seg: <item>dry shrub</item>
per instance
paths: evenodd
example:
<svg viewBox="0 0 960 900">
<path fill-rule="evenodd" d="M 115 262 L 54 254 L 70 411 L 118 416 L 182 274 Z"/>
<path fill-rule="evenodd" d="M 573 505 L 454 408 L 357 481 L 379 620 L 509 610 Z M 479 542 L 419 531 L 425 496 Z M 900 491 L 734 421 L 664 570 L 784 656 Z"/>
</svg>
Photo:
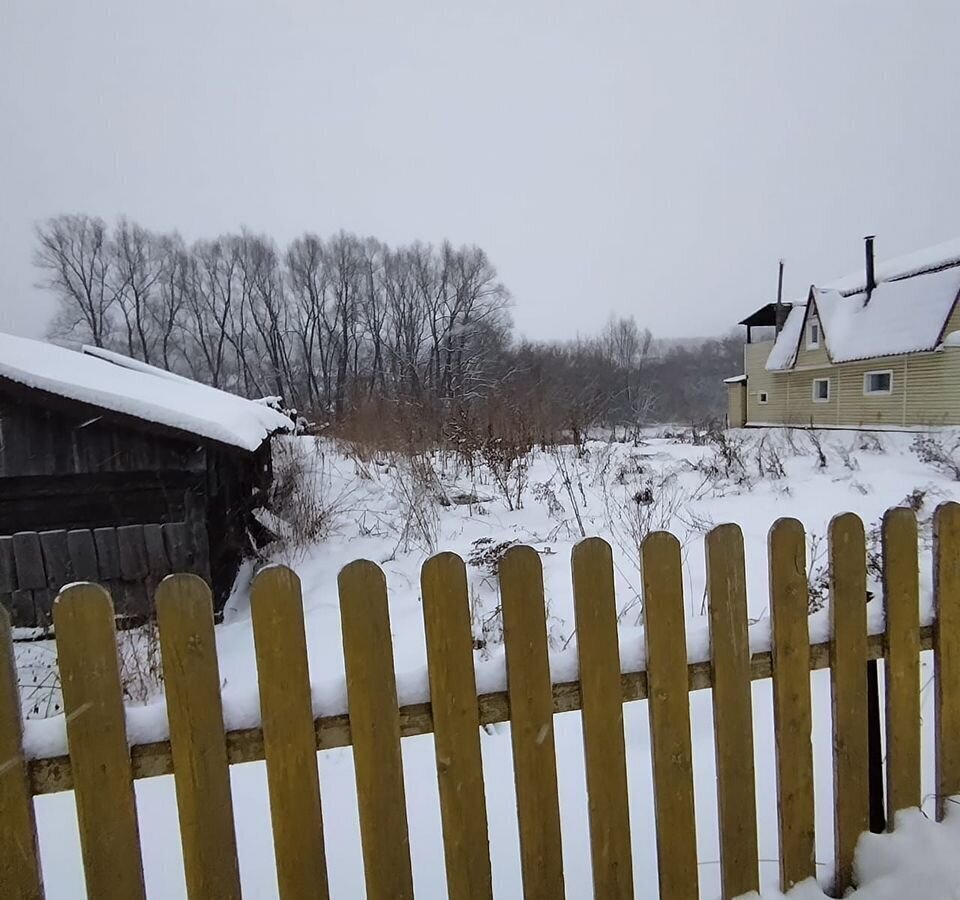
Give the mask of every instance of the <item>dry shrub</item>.
<svg viewBox="0 0 960 900">
<path fill-rule="evenodd" d="M 932 434 L 922 434 L 916 436 L 912 444 L 911 449 L 918 459 L 955 480 L 960 482 L 960 437 L 954 437 L 947 441 Z"/>
<path fill-rule="evenodd" d="M 306 438 L 275 439 L 273 449 L 274 476 L 269 499 L 269 512 L 262 521 L 275 534 L 281 548 L 300 550 L 329 534 L 333 527 L 344 497 L 332 495 L 327 458 L 318 440 Z"/>
</svg>

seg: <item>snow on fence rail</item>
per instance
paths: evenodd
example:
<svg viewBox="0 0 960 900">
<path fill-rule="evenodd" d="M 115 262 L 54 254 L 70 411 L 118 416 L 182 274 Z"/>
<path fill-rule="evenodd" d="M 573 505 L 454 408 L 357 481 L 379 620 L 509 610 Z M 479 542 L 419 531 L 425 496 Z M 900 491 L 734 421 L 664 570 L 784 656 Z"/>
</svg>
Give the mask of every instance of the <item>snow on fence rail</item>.
<svg viewBox="0 0 960 900">
<path fill-rule="evenodd" d="M 737 525 L 718 526 L 707 537 L 710 662 L 687 664 L 679 543 L 668 533 L 651 534 L 641 548 L 646 644 L 646 671 L 620 673 L 612 559 L 609 544 L 592 538 L 575 546 L 572 563 L 580 674 L 578 682 L 551 685 L 540 560 L 531 547 L 512 548 L 499 569 L 508 673 L 507 692 L 477 696 L 464 564 L 452 553 L 432 557 L 422 569 L 422 593 L 432 702 L 398 707 L 385 579 L 377 565 L 359 560 L 342 569 L 339 587 L 349 715 L 313 719 L 299 581 L 286 567 L 267 568 L 254 580 L 251 603 L 262 716 L 261 728 L 225 733 L 210 592 L 198 577 L 178 574 L 159 584 L 156 600 L 166 686 L 170 741 L 127 747 L 110 595 L 95 584 L 72 585 L 59 595 L 54 610 L 70 755 L 52 759 L 25 759 L 9 618 L 0 619 L 0 880 L 7 897 L 42 898 L 33 795 L 72 789 L 75 793 L 88 895 L 126 900 L 145 896 L 133 779 L 174 773 L 187 885 L 190 898 L 241 896 L 228 765 L 265 758 L 280 897 L 327 897 L 317 749 L 353 746 L 367 896 L 373 900 L 413 897 L 400 745 L 405 735 L 434 733 L 449 896 L 490 899 L 492 892 L 479 731 L 481 724 L 510 720 L 524 896 L 564 896 L 553 716 L 568 709 L 582 712 L 594 888 L 598 898 L 633 897 L 622 703 L 646 699 L 650 717 L 660 893 L 663 898 L 696 898 L 698 877 L 688 691 L 711 687 L 713 696 L 723 896 L 729 898 L 759 888 L 751 680 L 773 678 L 781 885 L 784 889 L 814 874 L 814 800 L 811 737 L 810 670 L 830 667 L 833 705 L 837 896 L 852 884 L 854 844 L 869 825 L 867 660 L 885 658 L 887 803 L 889 812 L 920 805 L 920 653 L 933 648 L 936 680 L 936 788 L 939 818 L 949 797 L 960 794 L 960 504 L 941 505 L 935 517 L 935 621 L 921 628 L 919 616 L 917 526 L 910 509 L 891 509 L 883 520 L 885 634 L 867 636 L 864 528 L 856 515 L 840 515 L 830 524 L 831 636 L 827 643 L 809 644 L 804 532 L 796 520 L 779 520 L 769 534 L 772 650 L 749 654 L 742 535 Z"/>
</svg>

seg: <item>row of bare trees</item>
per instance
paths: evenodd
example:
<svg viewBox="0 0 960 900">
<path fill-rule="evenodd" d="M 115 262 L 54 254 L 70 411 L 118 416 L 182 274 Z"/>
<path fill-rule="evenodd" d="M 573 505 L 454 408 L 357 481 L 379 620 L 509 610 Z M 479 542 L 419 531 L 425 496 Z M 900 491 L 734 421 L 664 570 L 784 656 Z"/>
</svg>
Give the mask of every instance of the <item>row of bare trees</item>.
<svg viewBox="0 0 960 900">
<path fill-rule="evenodd" d="M 56 294 L 60 308 L 51 330 L 53 337 L 92 343 L 248 396 L 278 395 L 316 417 L 340 423 L 364 410 L 377 428 L 387 412 L 401 410 L 439 436 L 448 424 L 466 417 L 524 419 L 537 441 L 560 432 L 575 433 L 596 425 L 634 425 L 654 420 L 706 418 L 723 408 L 720 379 L 737 368 L 738 341 L 715 342 L 687 360 L 682 350 L 657 347 L 649 331 L 639 328 L 632 317 L 611 320 L 598 336 L 558 345 L 511 341 L 510 296 L 485 252 L 478 247 L 416 244 L 392 248 L 375 239 L 340 233 L 326 239 L 307 232 L 280 249 L 269 237 L 244 231 L 188 244 L 176 233 L 155 233 L 123 218 L 112 225 L 87 215 L 63 215 L 38 226 L 35 260 L 45 285 Z"/>
<path fill-rule="evenodd" d="M 270 238 L 245 231 L 187 245 L 178 234 L 156 234 L 123 218 L 111 229 L 100 219 L 72 214 L 51 219 L 38 228 L 35 262 L 61 302 L 53 334 L 106 347 L 222 387 L 250 395 L 277 394 L 302 407 L 342 416 L 350 398 L 375 391 L 392 396 L 462 398 L 483 387 L 491 362 L 509 335 L 508 294 L 484 252 L 476 247 L 414 245 L 392 249 L 378 240 L 341 233 L 325 240 L 306 233 L 281 251 Z"/>
</svg>

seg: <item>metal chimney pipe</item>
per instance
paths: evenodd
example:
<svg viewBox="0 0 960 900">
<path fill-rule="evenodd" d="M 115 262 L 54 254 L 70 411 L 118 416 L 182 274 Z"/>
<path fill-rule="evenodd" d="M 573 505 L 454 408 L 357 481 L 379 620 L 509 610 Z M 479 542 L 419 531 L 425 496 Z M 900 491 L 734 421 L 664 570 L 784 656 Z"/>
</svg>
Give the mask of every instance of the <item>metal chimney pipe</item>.
<svg viewBox="0 0 960 900">
<path fill-rule="evenodd" d="M 865 236 L 865 261 L 866 283 L 866 296 L 864 304 L 868 303 L 876 286 L 875 275 L 874 252 L 874 235 Z"/>
<path fill-rule="evenodd" d="M 775 310 L 775 332 L 778 336 L 782 329 L 785 321 L 787 311 L 782 302 L 784 263 L 782 258 L 779 263 L 777 298 Z"/>
</svg>

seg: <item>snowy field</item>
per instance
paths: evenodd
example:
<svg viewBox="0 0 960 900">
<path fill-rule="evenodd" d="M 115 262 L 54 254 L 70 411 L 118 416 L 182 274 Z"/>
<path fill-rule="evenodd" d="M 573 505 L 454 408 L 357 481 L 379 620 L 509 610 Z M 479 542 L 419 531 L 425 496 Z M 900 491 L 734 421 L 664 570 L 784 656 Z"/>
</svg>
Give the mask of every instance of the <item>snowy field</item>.
<svg viewBox="0 0 960 900">
<path fill-rule="evenodd" d="M 299 493 L 284 505 L 284 522 L 270 521 L 285 539 L 273 548 L 269 560 L 292 565 L 302 578 L 315 712 L 325 715 L 345 710 L 336 579 L 340 567 L 361 556 L 377 561 L 387 574 L 400 703 L 426 699 L 427 685 L 419 581 L 420 566 L 431 553 L 451 549 L 467 559 L 480 691 L 503 689 L 505 675 L 495 567 L 505 542 L 533 545 L 543 560 L 552 666 L 556 681 L 575 677 L 577 668 L 569 551 L 582 534 L 604 536 L 614 549 L 623 666 L 637 669 L 643 658 L 637 544 L 645 533 L 665 527 L 682 541 L 690 657 L 706 654 L 704 534 L 716 524 L 736 521 L 744 529 L 752 645 L 763 648 L 769 639 L 766 558 L 767 531 L 778 516 L 797 516 L 809 531 L 811 579 L 816 585 L 825 570 L 827 522 L 837 512 L 854 511 L 863 518 L 872 550 L 878 547 L 877 526 L 885 508 L 909 501 L 917 510 L 921 525 L 921 590 L 924 609 L 930 601 L 930 518 L 937 502 L 960 498 L 960 482 L 904 434 L 782 431 L 728 432 L 725 440 L 678 432 L 645 434 L 639 443 L 588 442 L 583 448 L 534 449 L 521 466 L 499 471 L 469 467 L 453 456 L 368 455 L 312 438 L 287 439 L 278 449 L 277 472 L 298 472 Z M 432 737 L 404 739 L 403 754 L 416 894 L 423 899 L 446 896 Z M 332 896 L 342 899 L 364 896 L 351 752 L 343 748 L 318 755 Z M 570 899 L 592 896 L 580 715 L 568 712 L 555 718 L 567 889 Z M 509 726 L 494 726 L 482 734 L 495 894 L 502 899 L 521 896 Z M 248 764 L 231 769 L 242 881 L 249 898 L 277 896 L 264 766 Z M 257 724 L 258 703 L 246 573 L 240 578 L 217 633 L 226 722 L 231 729 Z M 182 898 L 184 887 L 172 777 L 138 781 L 136 787 L 149 896 Z M 637 896 L 656 896 L 656 862 L 646 704 L 638 701 L 624 708 Z M 691 694 L 700 871 L 703 897 L 718 896 L 720 878 L 710 692 Z M 72 794 L 37 798 L 44 873 L 50 899 L 84 897 Z M 777 884 L 774 755 L 770 682 L 753 684 L 761 875 L 767 891 Z M 828 673 L 813 673 L 818 867 L 822 879 L 829 879 L 833 840 Z M 865 873 L 880 880 L 861 892 L 865 898 L 901 896 L 884 892 L 884 866 L 896 841 L 934 846 L 954 825 L 934 827 L 914 821 L 909 834 L 864 844 Z M 128 708 L 128 729 L 137 742 L 166 736 L 162 695 Z M 64 751 L 62 716 L 27 722 L 28 753 L 39 756 Z M 932 756 L 930 660 L 923 660 L 924 754 Z M 814 635 L 825 636 L 825 612 L 810 620 Z M 930 793 L 932 771 L 924 771 L 924 791 Z M 954 436 L 940 435 L 937 441 L 948 448 Z M 875 599 L 870 620 L 878 625 Z"/>
</svg>

